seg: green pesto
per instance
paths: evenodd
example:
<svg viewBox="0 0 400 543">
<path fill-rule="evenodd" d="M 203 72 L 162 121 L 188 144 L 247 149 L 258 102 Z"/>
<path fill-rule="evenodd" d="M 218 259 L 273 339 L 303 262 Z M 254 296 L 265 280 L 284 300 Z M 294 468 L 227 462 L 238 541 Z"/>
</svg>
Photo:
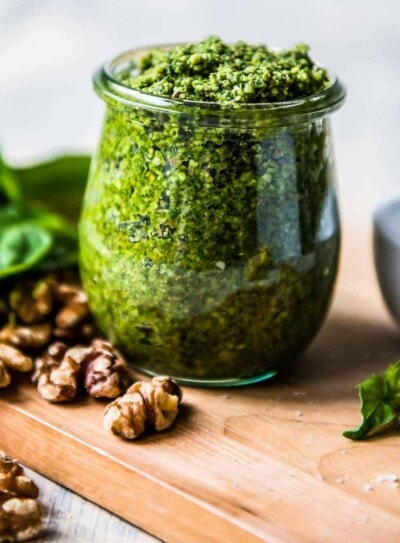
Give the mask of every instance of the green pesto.
<svg viewBox="0 0 400 543">
<path fill-rule="evenodd" d="M 332 152 L 329 120 L 323 117 L 281 126 L 224 127 L 200 118 L 200 109 L 185 117 L 133 107 L 108 106 L 99 150 L 94 158 L 80 221 L 81 274 L 94 313 L 100 326 L 114 343 L 129 355 L 134 365 L 147 371 L 196 380 L 219 379 L 245 379 L 261 375 L 292 360 L 305 348 L 320 327 L 327 310 L 336 273 L 339 242 L 339 226 L 333 180 Z M 233 66 L 236 51 L 240 71 L 251 58 L 256 71 L 269 55 L 278 55 L 265 48 L 238 44 L 229 47 L 215 37 L 201 43 L 178 47 L 169 53 L 154 51 L 141 59 L 141 75 L 132 80 L 126 73 L 120 75 L 121 80 L 144 90 L 169 95 L 179 88 L 188 98 L 205 99 L 206 85 L 196 85 L 196 96 L 189 89 L 187 64 L 193 63 L 193 55 L 212 50 L 220 66 Z M 229 78 L 214 87 L 209 97 L 223 93 L 222 101 L 244 101 L 244 86 L 236 84 L 230 69 Z M 285 77 L 285 84 L 274 86 L 252 96 L 251 100 L 263 101 L 279 87 L 278 96 L 291 96 L 294 88 Z M 167 93 L 165 73 L 171 73 L 173 64 L 174 73 L 184 74 Z M 302 92 L 317 91 L 315 76 L 303 81 Z M 295 68 L 296 49 L 281 55 Z M 325 86 L 325 72 L 310 70 Z M 150 69 L 154 82 L 146 86 L 143 78 Z M 154 77 L 160 57 L 160 87 Z M 278 81 L 279 69 L 272 69 L 271 80 Z M 299 59 L 309 58 L 303 45 Z M 303 74 L 303 61 L 298 68 Z"/>
<path fill-rule="evenodd" d="M 263 45 L 252 45 L 242 42 L 227 44 L 217 37 L 210 37 L 200 42 L 181 45 L 170 50 L 156 49 L 143 56 L 132 74 L 127 72 L 120 79 L 128 86 L 154 95 L 187 100 L 210 101 L 221 103 L 251 103 L 284 101 L 314 94 L 330 85 L 327 70 L 315 65 L 309 54 L 309 47 L 301 43 L 288 50 L 278 51 L 270 49 Z"/>
</svg>

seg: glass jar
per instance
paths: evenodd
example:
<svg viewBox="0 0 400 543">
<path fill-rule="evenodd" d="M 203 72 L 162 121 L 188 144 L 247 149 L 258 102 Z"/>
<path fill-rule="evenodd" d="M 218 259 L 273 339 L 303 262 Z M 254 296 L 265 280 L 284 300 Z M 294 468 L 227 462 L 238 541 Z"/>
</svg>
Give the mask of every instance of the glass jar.
<svg viewBox="0 0 400 543">
<path fill-rule="evenodd" d="M 136 369 L 150 375 L 167 374 L 186 384 L 213 386 L 245 384 L 268 378 L 285 364 L 294 361 L 317 333 L 328 309 L 337 270 L 340 233 L 335 183 L 334 159 L 329 115 L 341 105 L 346 91 L 336 77 L 329 88 L 310 97 L 286 102 L 225 107 L 218 104 L 160 98 L 134 90 L 117 81 L 116 74 L 133 68 L 138 57 L 147 50 L 135 50 L 119 56 L 102 67 L 94 76 L 95 89 L 107 104 L 104 126 L 92 165 L 80 222 L 80 261 L 83 284 L 99 327 L 126 355 Z"/>
</svg>

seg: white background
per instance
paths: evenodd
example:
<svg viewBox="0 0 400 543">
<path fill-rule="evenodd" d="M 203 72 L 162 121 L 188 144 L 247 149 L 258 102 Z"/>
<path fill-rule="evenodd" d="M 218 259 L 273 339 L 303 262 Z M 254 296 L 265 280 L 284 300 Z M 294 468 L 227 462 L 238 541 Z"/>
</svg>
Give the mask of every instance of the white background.
<svg viewBox="0 0 400 543">
<path fill-rule="evenodd" d="M 102 105 L 91 89 L 91 73 L 104 60 L 121 51 L 138 45 L 200 39 L 210 34 L 217 34 L 229 41 L 240 39 L 287 48 L 300 40 L 311 44 L 313 56 L 340 76 L 348 88 L 348 99 L 344 107 L 335 115 L 334 124 L 342 209 L 347 222 L 356 222 L 369 215 L 372 209 L 381 202 L 400 194 L 400 0 L 245 0 L 140 0 L 0 0 L 0 139 L 4 153 L 9 160 L 21 164 L 65 150 L 92 150 L 96 144 L 102 115 Z"/>
</svg>

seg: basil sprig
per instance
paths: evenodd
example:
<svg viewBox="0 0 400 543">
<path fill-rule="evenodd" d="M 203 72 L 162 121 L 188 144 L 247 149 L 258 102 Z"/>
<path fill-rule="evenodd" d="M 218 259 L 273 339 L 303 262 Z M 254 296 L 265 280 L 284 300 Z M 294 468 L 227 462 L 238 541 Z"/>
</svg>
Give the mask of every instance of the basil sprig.
<svg viewBox="0 0 400 543">
<path fill-rule="evenodd" d="M 355 440 L 361 440 L 376 434 L 393 429 L 398 425 L 400 414 L 400 361 L 389 366 L 383 375 L 374 374 L 365 381 L 357 386 L 361 403 L 361 409 L 362 421 L 359 427 L 342 433 L 347 438 Z"/>
<path fill-rule="evenodd" d="M 0 279 L 34 269 L 52 270 L 77 262 L 77 224 L 80 207 L 86 183 L 90 161 L 88 156 L 67 155 L 26 168 L 10 168 L 0 156 Z"/>
</svg>

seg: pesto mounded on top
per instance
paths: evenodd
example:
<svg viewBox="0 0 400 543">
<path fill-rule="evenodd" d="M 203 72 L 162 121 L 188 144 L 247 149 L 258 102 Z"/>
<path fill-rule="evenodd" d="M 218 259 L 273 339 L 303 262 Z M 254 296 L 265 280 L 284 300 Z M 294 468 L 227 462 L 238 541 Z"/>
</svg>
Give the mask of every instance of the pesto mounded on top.
<svg viewBox="0 0 400 543">
<path fill-rule="evenodd" d="M 322 91 L 330 85 L 327 73 L 309 58 L 307 45 L 280 52 L 240 42 L 231 46 L 214 37 L 196 43 L 148 51 L 143 55 L 133 54 L 128 68 L 114 70 L 113 78 L 147 96 L 151 94 L 173 99 L 171 109 L 115 98 L 111 102 L 102 82 L 96 89 L 109 103 L 98 151 L 93 160 L 80 223 L 81 273 L 94 315 L 107 336 L 129 356 L 135 366 L 151 373 L 167 374 L 197 383 L 241 383 L 268 375 L 299 354 L 315 335 L 326 313 L 336 273 L 339 242 L 339 223 L 334 182 L 334 169 L 329 120 L 323 111 L 310 118 L 309 114 L 265 124 L 256 121 L 274 118 L 274 109 L 258 109 L 256 120 L 228 125 L 208 112 L 200 102 L 214 101 L 235 112 L 248 102 L 258 103 L 297 99 Z M 184 109 L 186 100 L 198 101 L 190 110 Z"/>
<path fill-rule="evenodd" d="M 149 52 L 139 59 L 136 74 L 122 74 L 121 81 L 127 86 L 150 94 L 183 100 L 209 101 L 220 103 L 258 103 L 283 101 L 312 95 L 331 85 L 326 70 L 316 65 L 309 55 L 309 47 L 304 44 L 299 44 L 288 50 L 276 51 L 263 45 L 251 45 L 241 41 L 234 44 L 227 44 L 217 37 L 210 37 L 200 42 L 176 46 L 170 50 L 156 49 Z"/>
</svg>

